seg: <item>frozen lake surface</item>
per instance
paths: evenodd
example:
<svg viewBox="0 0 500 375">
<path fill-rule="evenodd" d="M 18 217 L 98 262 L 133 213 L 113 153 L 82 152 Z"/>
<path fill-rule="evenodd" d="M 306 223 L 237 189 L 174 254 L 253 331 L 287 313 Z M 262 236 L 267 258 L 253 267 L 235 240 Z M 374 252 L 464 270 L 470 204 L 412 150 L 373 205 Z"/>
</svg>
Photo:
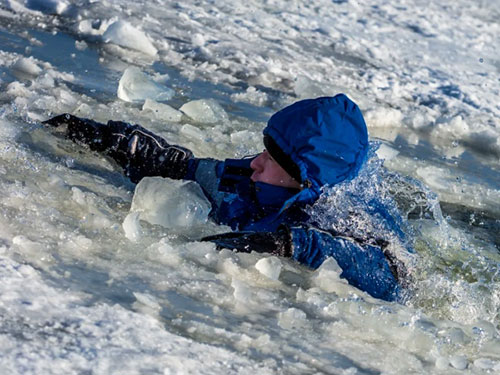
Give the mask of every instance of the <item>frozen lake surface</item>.
<svg viewBox="0 0 500 375">
<path fill-rule="evenodd" d="M 0 7 L 0 367 L 5 374 L 461 374 L 500 373 L 500 79 L 500 10 L 493 0 L 431 2 L 418 0 L 357 2 L 352 0 L 182 1 L 2 0 Z M 329 191 L 321 198 L 322 208 L 312 207 L 311 212 L 342 223 L 342 212 L 364 209 L 353 197 L 375 195 L 395 197 L 406 222 L 407 235 L 416 251 L 410 261 L 412 278 L 411 295 L 403 305 L 376 300 L 343 282 L 333 261 L 313 271 L 288 260 L 257 254 L 236 254 L 196 240 L 203 236 L 228 230 L 204 219 L 205 206 L 194 186 L 152 180 L 136 190 L 111 161 L 49 133 L 39 122 L 63 111 L 105 122 L 110 119 L 139 123 L 175 143 L 191 148 L 196 156 L 222 158 L 253 154 L 262 151 L 261 132 L 270 114 L 297 99 L 347 92 L 363 109 L 372 140 L 381 144 L 375 155 L 358 180 Z M 382 224 L 365 218 L 358 228 L 382 228 Z M 371 181 L 374 188 L 362 191 L 365 182 Z M 164 206 L 177 215 L 165 215 Z"/>
</svg>

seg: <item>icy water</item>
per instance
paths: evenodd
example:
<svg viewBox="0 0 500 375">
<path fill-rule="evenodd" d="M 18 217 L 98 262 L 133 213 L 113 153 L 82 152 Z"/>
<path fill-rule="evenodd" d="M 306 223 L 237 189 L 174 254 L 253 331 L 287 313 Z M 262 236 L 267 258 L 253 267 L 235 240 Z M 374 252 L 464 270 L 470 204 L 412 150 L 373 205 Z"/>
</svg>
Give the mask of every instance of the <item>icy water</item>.
<svg viewBox="0 0 500 375">
<path fill-rule="evenodd" d="M 129 1 L 1 0 L 0 9 L 0 370 L 5 374 L 500 374 L 500 59 L 500 12 L 495 1 L 452 1 L 433 4 L 426 1 L 306 1 Z M 145 194 L 124 178 L 110 161 L 48 132 L 39 122 L 63 111 L 102 121 L 113 119 L 140 123 L 171 141 L 191 148 L 197 156 L 221 158 L 252 154 L 262 150 L 261 132 L 270 114 L 297 99 L 347 92 L 363 109 L 372 139 L 381 145 L 358 179 L 327 191 L 311 212 L 340 226 L 351 225 L 342 212 L 366 209 L 357 196 L 394 199 L 405 219 L 405 231 L 416 253 L 407 257 L 412 276 L 411 296 L 403 303 L 388 303 L 374 299 L 342 282 L 334 262 L 327 262 L 315 272 L 290 261 L 261 255 L 216 251 L 212 245 L 195 241 L 202 236 L 227 230 L 192 214 L 194 207 L 203 207 L 192 187 L 164 184 L 165 194 Z M 383 228 L 383 224 L 361 215 L 356 230 Z M 162 216 L 162 207 L 179 214 L 175 218 Z M 125 71 L 132 72 L 134 79 L 122 80 Z"/>
</svg>

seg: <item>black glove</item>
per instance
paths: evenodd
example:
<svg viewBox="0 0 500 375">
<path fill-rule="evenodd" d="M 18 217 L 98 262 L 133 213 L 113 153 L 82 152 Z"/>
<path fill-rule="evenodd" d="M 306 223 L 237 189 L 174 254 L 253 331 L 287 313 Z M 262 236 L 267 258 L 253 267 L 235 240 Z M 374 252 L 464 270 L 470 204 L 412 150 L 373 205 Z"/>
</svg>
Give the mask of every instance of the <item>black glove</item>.
<svg viewBox="0 0 500 375">
<path fill-rule="evenodd" d="M 87 145 L 92 150 L 100 152 L 106 151 L 112 145 L 111 131 L 105 125 L 89 119 L 81 119 L 75 116 L 68 114 L 62 114 L 45 121 L 41 123 L 49 125 L 63 132 L 66 137 L 77 143 Z"/>
<path fill-rule="evenodd" d="M 110 121 L 105 125 L 88 119 L 84 119 L 68 114 L 63 114 L 50 119 L 43 123 L 63 130 L 66 137 L 77 143 L 86 145 L 91 149 L 106 154 L 116 161 L 125 170 L 125 174 L 136 183 L 146 176 L 157 176 L 181 179 L 185 177 L 189 161 L 193 156 L 190 150 L 178 146 L 170 145 L 167 141 L 138 125 L 132 125 L 119 121 Z"/>
<path fill-rule="evenodd" d="M 209 241 L 215 243 L 218 249 L 226 248 L 242 252 L 250 253 L 252 250 L 261 253 L 269 253 L 285 257 L 292 257 L 291 235 L 285 226 L 279 228 L 276 232 L 231 232 L 205 237 L 200 240 L 203 241 Z"/>
</svg>

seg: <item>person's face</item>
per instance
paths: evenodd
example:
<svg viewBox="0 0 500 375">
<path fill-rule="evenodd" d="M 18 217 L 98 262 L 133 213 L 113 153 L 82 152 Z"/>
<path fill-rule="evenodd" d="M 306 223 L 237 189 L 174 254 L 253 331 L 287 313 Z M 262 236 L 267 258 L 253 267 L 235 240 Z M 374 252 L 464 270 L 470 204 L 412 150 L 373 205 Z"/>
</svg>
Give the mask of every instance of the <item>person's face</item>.
<svg viewBox="0 0 500 375">
<path fill-rule="evenodd" d="M 270 155 L 267 150 L 265 150 L 251 162 L 250 166 L 253 170 L 253 173 L 250 178 L 255 182 L 262 182 L 277 186 L 300 189 L 300 184 L 287 173 Z"/>
</svg>

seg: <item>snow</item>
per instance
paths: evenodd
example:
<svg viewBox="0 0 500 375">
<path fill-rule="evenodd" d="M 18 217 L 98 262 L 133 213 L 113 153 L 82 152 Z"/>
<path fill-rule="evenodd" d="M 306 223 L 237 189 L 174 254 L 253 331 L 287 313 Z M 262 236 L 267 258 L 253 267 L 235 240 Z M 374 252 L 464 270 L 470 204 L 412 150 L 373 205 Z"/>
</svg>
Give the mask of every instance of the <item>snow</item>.
<svg viewBox="0 0 500 375">
<path fill-rule="evenodd" d="M 91 372 L 100 374 L 109 373 L 138 373 L 142 372 L 200 374 L 225 373 L 251 373 L 258 364 L 244 358 L 235 358 L 234 353 L 225 349 L 201 344 L 168 332 L 162 328 L 162 323 L 146 314 L 135 313 L 117 305 L 98 304 L 91 307 L 76 306 L 79 297 L 49 286 L 45 283 L 36 270 L 29 266 L 16 263 L 4 257 L 0 257 L 0 273 L 3 284 L 8 287 L 9 293 L 2 293 L 0 300 L 0 308 L 6 312 L 2 320 L 12 319 L 13 325 L 9 328 L 32 342 L 32 353 L 25 353 L 25 346 L 5 338 L 0 341 L 2 352 L 2 369 L 8 373 L 66 373 Z M 155 308 L 154 300 L 141 293 L 135 293 L 136 298 L 151 309 Z M 217 358 L 217 361 L 203 361 L 207 358 Z M 188 359 L 185 355 L 187 351 L 193 353 Z M 68 308 L 72 313 L 67 316 Z M 50 339 L 39 339 L 46 336 Z M 201 368 L 200 362 L 205 362 Z"/>
</svg>

